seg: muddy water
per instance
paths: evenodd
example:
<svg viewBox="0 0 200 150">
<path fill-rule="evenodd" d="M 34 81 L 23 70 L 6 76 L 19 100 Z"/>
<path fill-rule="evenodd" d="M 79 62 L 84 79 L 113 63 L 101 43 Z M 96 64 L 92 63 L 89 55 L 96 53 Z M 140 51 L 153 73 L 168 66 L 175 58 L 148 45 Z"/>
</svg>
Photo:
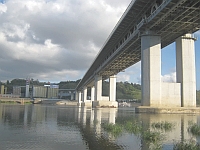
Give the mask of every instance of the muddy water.
<svg viewBox="0 0 200 150">
<path fill-rule="evenodd" d="M 192 140 L 198 142 L 200 139 L 192 135 L 188 130 L 191 123 L 199 123 L 200 117 L 199 115 L 151 114 L 134 114 L 134 108 L 117 108 L 119 109 L 111 108 L 102 108 L 96 109 L 71 106 L 41 105 L 14 105 L 0 104 L 0 150 L 119 150 L 144 150 L 153 149 L 157 146 L 164 150 L 173 150 L 174 143 L 186 140 Z M 147 131 L 155 131 L 161 133 L 162 140 L 157 143 L 153 143 L 144 139 L 143 133 Z M 156 128 L 151 125 L 159 122 L 167 122 L 174 126 L 168 130 L 166 129 Z M 138 132 L 126 130 L 126 125 L 131 122 L 135 122 L 142 131 Z M 120 132 L 115 132 L 115 130 L 108 130 L 105 125 L 109 125 L 110 124 L 120 126 Z"/>
</svg>

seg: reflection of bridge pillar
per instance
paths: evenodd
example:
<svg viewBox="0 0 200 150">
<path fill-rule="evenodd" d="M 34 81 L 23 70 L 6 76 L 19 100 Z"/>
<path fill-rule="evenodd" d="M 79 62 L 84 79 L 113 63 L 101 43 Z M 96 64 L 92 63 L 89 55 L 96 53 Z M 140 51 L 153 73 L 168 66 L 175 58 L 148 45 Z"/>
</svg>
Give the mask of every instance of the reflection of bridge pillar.
<svg viewBox="0 0 200 150">
<path fill-rule="evenodd" d="M 176 69 L 177 75 L 177 82 L 180 83 L 181 83 L 181 106 L 184 107 L 195 107 L 196 105 L 196 86 L 195 67 L 195 55 L 194 40 L 195 40 L 192 36 L 192 34 L 186 34 L 185 36 L 179 37 L 176 41 L 176 65 L 177 71 Z"/>
<path fill-rule="evenodd" d="M 113 108 L 109 109 L 109 123 L 115 124 L 116 114 L 116 112 L 117 110 Z"/>
<path fill-rule="evenodd" d="M 175 114 L 146 114 L 138 116 L 142 118 L 139 119 L 142 120 L 142 128 L 145 133 L 148 129 L 149 130 L 152 132 L 157 131 L 155 132 L 165 133 L 165 140 L 164 138 L 165 143 L 172 143 L 170 144 L 176 143 L 182 141 L 187 141 L 192 140 L 196 141 L 196 138 L 192 134 L 188 132 L 188 129 L 190 125 L 190 122 L 196 123 L 197 121 L 197 116 L 193 115 Z M 157 128 L 155 126 L 151 126 L 156 123 L 161 123 L 163 122 L 170 123 L 172 126 L 171 131 L 170 129 L 168 130 L 164 127 L 165 128 L 160 128 L 158 125 Z M 150 146 L 148 142 L 147 143 L 143 140 L 145 139 L 141 139 L 141 144 L 142 146 L 141 150 L 145 150 L 150 149 L 149 146 Z M 166 149 L 170 148 L 168 146 L 164 144 L 162 149 Z"/>
<path fill-rule="evenodd" d="M 146 35 L 148 34 L 141 36 L 141 61 L 142 69 L 141 67 L 142 73 L 142 105 L 145 106 L 156 106 L 160 105 L 161 97 L 161 37 L 157 35 Z"/>
<path fill-rule="evenodd" d="M 80 123 L 81 122 L 80 119 L 81 121 L 81 116 L 82 112 L 81 111 L 81 107 L 76 108 L 78 109 L 77 118 L 77 122 Z"/>
<path fill-rule="evenodd" d="M 94 109 L 90 109 L 90 126 L 93 127 L 94 123 Z"/>
<path fill-rule="evenodd" d="M 110 85 L 109 96 L 109 100 L 112 101 L 116 101 L 116 77 L 114 74 L 112 77 L 111 75 L 109 79 Z"/>
<path fill-rule="evenodd" d="M 27 120 L 28 122 L 27 118 L 28 120 L 28 106 L 26 104 L 24 107 L 24 124 L 26 127 L 27 124 Z"/>
<path fill-rule="evenodd" d="M 95 109 L 94 124 L 95 122 L 95 130 L 97 134 L 97 135 L 101 135 L 101 120 L 102 114 L 101 109 Z"/>
<path fill-rule="evenodd" d="M 83 125 L 85 126 L 86 124 L 87 112 L 86 107 L 82 107 L 83 111 L 82 109 L 82 116 L 83 114 L 82 121 Z"/>
</svg>

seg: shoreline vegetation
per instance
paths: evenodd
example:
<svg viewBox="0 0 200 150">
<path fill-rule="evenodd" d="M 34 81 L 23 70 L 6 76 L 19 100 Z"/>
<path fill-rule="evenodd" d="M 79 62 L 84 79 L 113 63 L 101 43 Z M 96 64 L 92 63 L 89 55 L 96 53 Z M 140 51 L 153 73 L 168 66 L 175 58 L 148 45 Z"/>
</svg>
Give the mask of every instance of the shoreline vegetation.
<svg viewBox="0 0 200 150">
<path fill-rule="evenodd" d="M 32 104 L 33 100 L 32 100 L 25 98 L 1 98 L 0 100 L 0 104 Z"/>
<path fill-rule="evenodd" d="M 174 128 L 175 124 L 166 121 L 164 122 L 154 122 L 148 127 L 143 128 L 142 126 L 142 122 L 139 122 L 133 119 L 133 120 L 126 121 L 125 120 L 123 124 L 118 123 L 112 124 L 114 123 L 107 123 L 101 124 L 102 128 L 107 132 L 111 134 L 114 138 L 117 138 L 127 132 L 128 133 L 134 134 L 139 137 L 137 138 L 142 138 L 143 140 L 149 148 L 149 149 L 158 150 L 162 150 L 163 146 L 163 141 L 166 137 L 166 132 L 172 132 Z M 173 146 L 173 150 L 199 150 L 200 148 L 200 144 L 195 141 L 191 138 L 192 139 L 179 141 L 174 141 Z M 189 133 L 190 133 L 195 136 L 199 136 L 200 134 L 200 126 L 194 123 L 190 123 L 189 127 L 188 128 Z"/>
<path fill-rule="evenodd" d="M 119 100 L 123 100 L 123 99 L 127 100 L 129 99 L 137 101 L 137 103 L 140 103 L 141 101 L 141 85 L 137 83 L 131 83 L 126 81 L 124 82 L 117 82 L 116 85 L 116 98 Z M 13 93 L 13 87 L 16 86 L 26 86 L 26 79 L 14 79 L 10 81 L 8 79 L 6 83 L 2 83 L 0 80 L 0 85 L 3 85 L 6 89 L 6 93 L 8 94 Z M 59 83 L 52 83 L 59 86 L 59 89 L 75 89 L 80 81 L 81 79 L 74 81 L 62 81 Z M 108 96 L 109 94 L 109 83 L 108 81 L 104 81 L 102 84 L 103 88 L 102 89 L 102 96 Z M 30 81 L 30 85 L 32 86 L 36 85 L 37 86 L 43 86 L 47 84 L 51 84 L 48 82 L 49 83 L 44 82 L 41 82 L 38 80 L 31 79 Z M 196 100 L 197 106 L 200 106 L 200 90 L 198 89 L 197 88 L 196 95 Z M 21 88 L 21 94 L 24 95 L 25 93 L 25 87 Z M 91 89 L 89 87 L 88 92 L 88 96 L 89 94 Z M 68 99 L 71 97 L 67 97 L 64 99 Z"/>
</svg>

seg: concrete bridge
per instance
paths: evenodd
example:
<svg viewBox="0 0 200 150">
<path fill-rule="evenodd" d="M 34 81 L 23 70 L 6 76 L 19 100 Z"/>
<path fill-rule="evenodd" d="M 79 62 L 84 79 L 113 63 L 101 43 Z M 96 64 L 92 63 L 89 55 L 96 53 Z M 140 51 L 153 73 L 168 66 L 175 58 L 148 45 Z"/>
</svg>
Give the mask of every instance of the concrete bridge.
<svg viewBox="0 0 200 150">
<path fill-rule="evenodd" d="M 116 96 L 116 75 L 120 72 L 141 60 L 142 88 L 142 106 L 158 107 L 160 106 L 173 107 L 196 107 L 196 93 L 195 60 L 195 52 L 194 43 L 196 39 L 192 34 L 200 29 L 200 0 L 133 0 L 128 7 L 108 38 L 92 64 L 76 88 L 76 95 L 79 105 L 86 106 L 104 106 L 117 107 Z M 161 49 L 174 42 L 176 42 L 176 61 L 177 83 L 163 83 L 161 80 Z M 109 96 L 107 97 L 102 96 L 102 81 L 108 79 L 110 82 Z M 88 88 L 90 91 L 90 99 L 88 99 Z"/>
</svg>

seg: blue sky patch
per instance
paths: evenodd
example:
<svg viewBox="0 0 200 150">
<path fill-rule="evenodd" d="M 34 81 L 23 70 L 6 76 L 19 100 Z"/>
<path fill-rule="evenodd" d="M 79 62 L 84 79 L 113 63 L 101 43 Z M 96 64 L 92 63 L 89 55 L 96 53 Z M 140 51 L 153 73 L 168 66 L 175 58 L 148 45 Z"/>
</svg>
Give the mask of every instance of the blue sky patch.
<svg viewBox="0 0 200 150">
<path fill-rule="evenodd" d="M 0 3 L 5 3 L 5 0 L 0 0 Z"/>
</svg>

